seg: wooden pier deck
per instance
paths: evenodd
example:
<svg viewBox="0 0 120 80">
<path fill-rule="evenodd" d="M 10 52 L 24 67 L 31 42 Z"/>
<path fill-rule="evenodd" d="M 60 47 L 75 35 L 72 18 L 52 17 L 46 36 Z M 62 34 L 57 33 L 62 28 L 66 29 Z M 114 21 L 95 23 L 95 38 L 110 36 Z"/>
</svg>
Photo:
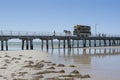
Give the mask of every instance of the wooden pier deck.
<svg viewBox="0 0 120 80">
<path fill-rule="evenodd" d="M 75 43 L 73 42 L 77 41 L 77 48 L 81 47 L 80 46 L 79 40 L 80 41 L 82 41 L 82 46 L 85 47 L 91 47 L 93 43 L 94 45 L 94 47 L 101 46 L 103 46 L 102 44 L 104 44 L 104 46 L 115 46 L 120 46 L 120 37 L 118 36 L 97 36 L 85 37 L 81 37 L 70 35 L 72 36 L 64 35 L 55 35 L 51 34 L 47 35 L 39 34 L 31 34 L 30 32 L 30 35 L 27 31 L 27 34 L 23 34 L 19 32 L 15 33 L 14 32 L 10 32 L 6 34 L 5 35 L 2 31 L 0 35 L 1 46 L 1 50 L 5 50 L 4 47 L 4 45 L 7 51 L 8 49 L 8 40 L 14 39 L 18 39 L 21 40 L 22 44 L 21 47 L 22 50 L 24 50 L 26 45 L 26 49 L 29 50 L 29 49 L 32 50 L 34 49 L 33 41 L 34 39 L 38 39 L 40 40 L 42 44 L 41 45 L 41 49 L 43 49 L 44 41 L 46 41 L 46 49 L 49 49 L 49 40 L 51 43 L 51 48 L 54 49 L 54 42 L 52 42 L 56 39 L 58 42 L 58 48 L 60 48 L 60 41 L 63 41 L 63 48 L 66 48 L 67 45 L 67 48 L 74 48 L 75 46 L 74 47 Z M 98 44 L 99 42 L 99 46 Z M 88 44 L 90 45 L 87 45 Z"/>
</svg>

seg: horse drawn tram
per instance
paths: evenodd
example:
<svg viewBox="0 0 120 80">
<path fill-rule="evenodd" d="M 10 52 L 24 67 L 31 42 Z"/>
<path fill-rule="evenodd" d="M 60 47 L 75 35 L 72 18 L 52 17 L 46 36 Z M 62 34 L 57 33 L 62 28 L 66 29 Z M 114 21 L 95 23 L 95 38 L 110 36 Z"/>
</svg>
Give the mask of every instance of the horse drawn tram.
<svg viewBox="0 0 120 80">
<path fill-rule="evenodd" d="M 74 28 L 73 35 L 76 35 L 80 37 L 87 37 L 91 36 L 91 27 L 90 26 L 82 25 L 75 25 Z"/>
</svg>

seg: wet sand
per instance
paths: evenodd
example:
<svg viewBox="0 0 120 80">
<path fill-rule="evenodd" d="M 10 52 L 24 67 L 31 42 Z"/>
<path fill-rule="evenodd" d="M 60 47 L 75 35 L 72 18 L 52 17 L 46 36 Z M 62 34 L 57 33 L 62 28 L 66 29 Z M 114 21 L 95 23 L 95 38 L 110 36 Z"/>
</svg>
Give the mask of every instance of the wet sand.
<svg viewBox="0 0 120 80">
<path fill-rule="evenodd" d="M 84 74 L 85 75 L 81 74 L 80 70 L 79 70 L 77 65 L 70 64 L 68 65 L 66 64 L 56 63 L 50 58 L 49 57 L 47 53 L 39 51 L 33 50 L 34 51 L 28 50 L 30 51 L 23 50 L 25 51 L 1 51 L 0 54 L 0 63 L 1 61 L 0 68 L 0 80 L 93 80 L 89 74 L 86 73 Z"/>
</svg>

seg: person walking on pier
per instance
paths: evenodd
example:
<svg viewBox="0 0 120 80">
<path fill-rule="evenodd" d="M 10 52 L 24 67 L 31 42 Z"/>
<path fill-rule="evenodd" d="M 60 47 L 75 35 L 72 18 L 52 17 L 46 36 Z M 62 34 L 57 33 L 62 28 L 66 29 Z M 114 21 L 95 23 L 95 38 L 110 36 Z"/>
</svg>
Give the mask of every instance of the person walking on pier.
<svg viewBox="0 0 120 80">
<path fill-rule="evenodd" d="M 56 33 L 54 29 L 53 35 L 54 37 Z"/>
</svg>

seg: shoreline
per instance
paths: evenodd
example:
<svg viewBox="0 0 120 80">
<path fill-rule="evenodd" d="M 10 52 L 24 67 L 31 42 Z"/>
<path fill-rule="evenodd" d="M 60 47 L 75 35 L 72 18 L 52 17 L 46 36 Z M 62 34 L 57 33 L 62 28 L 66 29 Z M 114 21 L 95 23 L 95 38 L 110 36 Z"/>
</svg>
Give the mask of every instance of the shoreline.
<svg viewBox="0 0 120 80">
<path fill-rule="evenodd" d="M 0 51 L 0 59 L 1 63 L 0 68 L 0 80 L 7 80 L 5 79 L 12 80 L 44 80 L 59 80 L 59 78 L 63 80 L 65 79 L 72 80 L 78 80 L 84 77 L 85 78 L 81 80 L 95 80 L 93 79 L 99 80 L 99 78 L 96 78 L 95 75 L 98 76 L 97 74 L 94 75 L 89 72 L 93 70 L 88 70 L 87 72 L 85 67 L 84 69 L 84 66 L 80 66 L 76 64 L 67 64 L 61 61 L 52 61 L 54 60 L 47 52 L 39 50 L 16 50 L 14 51 Z M 111 47 L 98 47 L 80 48 L 81 49 L 115 49 L 120 48 L 120 46 L 113 46 Z M 58 67 L 58 65 L 61 65 L 61 67 Z M 72 78 L 71 77 L 71 76 L 75 78 L 74 79 Z M 102 80 L 105 80 L 103 77 Z M 60 60 L 59 58 L 58 60 Z"/>
<path fill-rule="evenodd" d="M 116 48 L 120 48 L 120 46 L 103 46 L 101 47 L 82 47 L 76 48 L 78 47 L 73 48 L 64 48 L 66 49 L 107 49 L 112 48 L 112 49 Z M 17 50 L 12 49 L 8 50 L 8 51 L 34 51 L 34 50 L 37 51 L 47 52 L 45 51 L 44 50 L 47 50 L 46 47 L 43 47 L 43 50 L 42 50 L 37 48 L 35 48 L 32 50 L 27 50 L 15 49 Z M 54 47 L 54 49 L 52 49 L 50 46 L 48 50 L 50 49 L 50 50 L 59 49 L 64 49 L 63 47 L 57 48 L 58 47 Z M 7 50 L 2 50 L 4 51 L 0 51 L 1 52 L 7 51 Z"/>
<path fill-rule="evenodd" d="M 30 80 L 59 80 L 59 79 L 66 80 L 66 79 L 71 80 L 79 80 L 80 78 L 84 78 L 86 80 L 91 80 L 90 75 L 86 73 L 86 75 L 82 75 L 78 69 L 77 71 L 77 66 L 75 65 L 70 64 L 72 65 L 70 65 L 54 63 L 51 59 L 50 60 L 48 54 L 44 52 L 35 50 L 31 50 L 27 51 L 28 50 L 24 50 L 22 51 L 4 51 L 0 52 L 1 55 L 0 56 L 1 65 L 0 66 L 0 80 Z"/>
</svg>

